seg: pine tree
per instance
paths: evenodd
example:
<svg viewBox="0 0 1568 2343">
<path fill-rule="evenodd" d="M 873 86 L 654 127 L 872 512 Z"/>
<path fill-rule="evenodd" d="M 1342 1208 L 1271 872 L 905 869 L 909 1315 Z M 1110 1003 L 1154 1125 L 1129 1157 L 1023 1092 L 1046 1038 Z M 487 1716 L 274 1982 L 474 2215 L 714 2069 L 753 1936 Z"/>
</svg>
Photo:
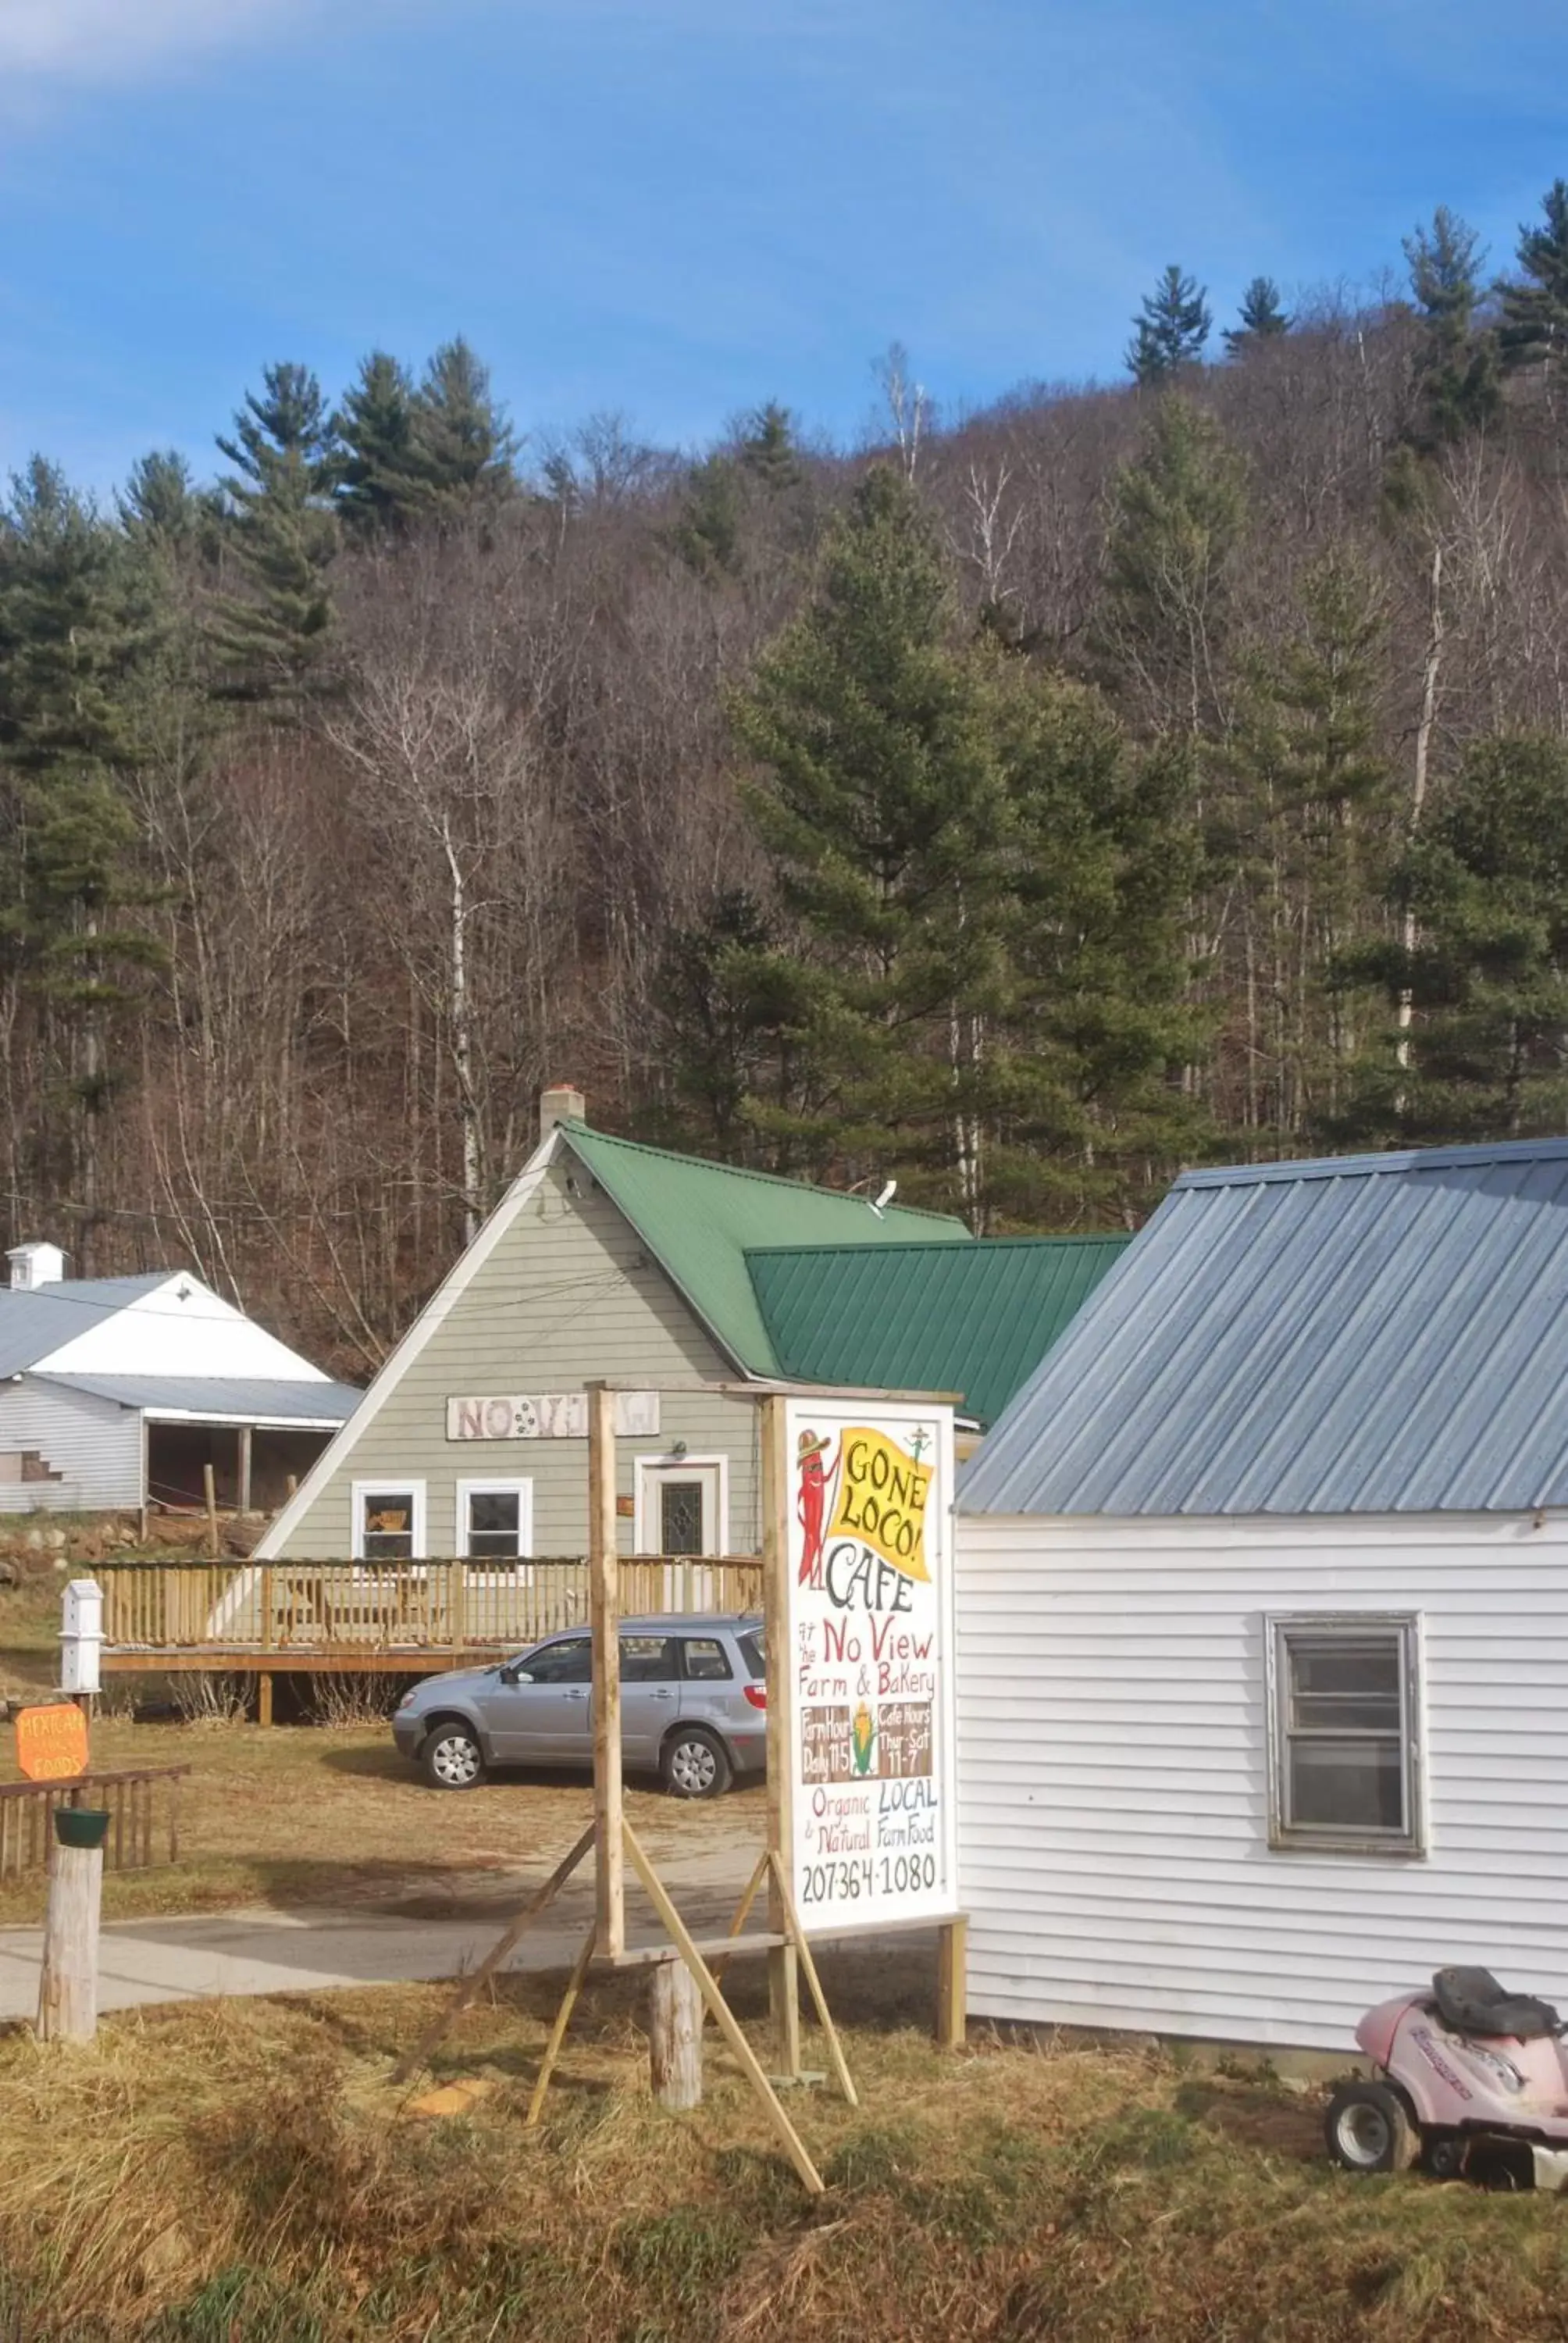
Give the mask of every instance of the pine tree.
<svg viewBox="0 0 1568 2343">
<path fill-rule="evenodd" d="M 799 459 L 793 418 L 788 409 L 770 400 L 749 417 L 739 443 L 739 460 L 746 471 L 769 494 L 781 495 L 799 488 L 805 475 Z"/>
<path fill-rule="evenodd" d="M 440 347 L 430 359 L 412 403 L 409 473 L 419 516 L 446 523 L 475 511 L 491 509 L 516 493 L 518 442 L 491 390 L 488 371 L 461 337 Z"/>
<path fill-rule="evenodd" d="M 715 894 L 699 920 L 675 931 L 665 952 L 658 991 L 661 1025 L 660 1058 L 668 1081 L 668 1104 L 648 1121 L 648 1136 L 729 1161 L 761 1162 L 782 1172 L 794 1168 L 789 1145 L 762 1147 L 755 1121 L 759 1111 L 790 1121 L 815 1102 L 809 1092 L 806 1046 L 816 1002 L 812 971 L 781 946 L 785 940 L 749 890 L 724 889 Z"/>
<path fill-rule="evenodd" d="M 1206 1021 L 1186 1004 L 1190 980 L 1186 908 L 1200 866 L 1184 756 L 1169 749 L 1136 755 L 1099 695 L 1010 659 L 997 666 L 999 743 L 1006 786 L 1011 863 L 1003 996 L 991 1039 L 990 1102 L 995 1120 L 986 1184 L 990 1207 L 1023 1227 L 1125 1219 L 1157 1195 L 1168 1167 L 1202 1153 L 1211 1138 L 1205 1109 L 1176 1078 L 1202 1051 Z"/>
<path fill-rule="evenodd" d="M 1522 277 L 1502 286 L 1503 315 L 1500 340 L 1504 365 L 1511 368 L 1543 364 L 1553 377 L 1568 360 L 1568 181 L 1557 179 L 1543 198 L 1542 222 L 1522 226 L 1517 256 Z"/>
<path fill-rule="evenodd" d="M 337 530 L 330 502 L 338 477 L 338 452 L 319 384 L 309 369 L 287 362 L 266 368 L 261 394 L 249 393 L 235 418 L 235 437 L 218 437 L 217 446 L 236 470 L 222 483 L 231 514 L 233 546 L 247 591 L 220 598 L 214 629 L 216 648 L 233 689 L 245 697 L 296 693 L 323 657 L 332 617 L 327 572 L 337 547 Z"/>
<path fill-rule="evenodd" d="M 126 488 L 118 500 L 121 523 L 129 534 L 155 540 L 172 548 L 194 545 L 207 514 L 186 458 L 174 450 L 154 450 L 134 463 Z"/>
<path fill-rule="evenodd" d="M 1281 306 L 1279 289 L 1273 279 L 1261 275 L 1251 281 L 1242 297 L 1238 327 L 1225 329 L 1222 337 L 1231 357 L 1239 357 L 1261 342 L 1274 339 L 1289 332 L 1292 321 Z"/>
<path fill-rule="evenodd" d="M 91 1256 L 102 1125 L 124 1073 L 113 1052 L 113 1015 L 135 1001 L 136 974 L 162 959 L 151 939 L 120 915 L 148 899 L 136 860 L 137 826 L 123 784 L 141 749 L 136 720 L 139 673 L 160 641 L 162 622 L 145 571 L 123 537 L 72 492 L 57 469 L 35 457 L 0 512 L 0 817 L 6 837 L 6 897 L 0 916 L 0 948 L 15 980 L 41 1005 L 55 1112 L 40 1127 L 37 1174 L 85 1208 L 77 1249 Z"/>
<path fill-rule="evenodd" d="M 1157 726 L 1199 735 L 1213 727 L 1219 653 L 1228 624 L 1232 565 L 1247 511 L 1243 465 L 1211 417 L 1181 396 L 1161 398 L 1151 418 L 1137 462 L 1121 468 L 1112 479 L 1105 591 L 1098 628 L 1100 644 L 1124 690 Z"/>
<path fill-rule="evenodd" d="M 1385 984 L 1391 1011 L 1407 995 L 1413 1011 L 1402 1064 L 1392 1021 L 1380 1056 L 1364 1069 L 1359 1105 L 1362 1132 L 1422 1143 L 1561 1133 L 1568 1120 L 1568 745 L 1555 735 L 1512 734 L 1474 740 L 1392 875 L 1391 910 L 1413 915 L 1417 942 L 1410 953 L 1389 945 L 1368 961 Z"/>
<path fill-rule="evenodd" d="M 975 1203 L 982 1192 L 970 1135 L 984 1109 L 983 1021 L 996 990 L 1005 821 L 1001 784 L 972 667 L 954 648 L 955 607 L 930 525 L 910 486 L 880 466 L 868 474 L 827 543 L 819 588 L 809 606 L 765 656 L 734 710 L 738 734 L 763 772 L 748 799 L 786 910 L 798 923 L 820 981 L 805 1041 L 819 1102 L 799 1112 L 755 1111 L 759 1126 L 817 1161 L 877 1171 L 903 1166 L 913 1185 Z"/>
<path fill-rule="evenodd" d="M 422 499 L 415 459 L 416 391 L 408 371 L 386 351 L 374 351 L 362 361 L 357 379 L 333 419 L 333 433 L 341 451 L 337 476 L 337 507 L 350 530 L 361 538 L 405 529 Z"/>
<path fill-rule="evenodd" d="M 1146 297 L 1134 321 L 1135 336 L 1128 349 L 1126 362 L 1140 387 L 1159 387 L 1174 380 L 1183 367 L 1200 361 L 1213 322 L 1204 289 L 1175 264 L 1169 265 L 1153 293 Z"/>
<path fill-rule="evenodd" d="M 1439 206 L 1429 227 L 1417 227 L 1403 242 L 1412 296 L 1425 332 L 1418 366 L 1422 414 L 1412 440 L 1423 454 L 1487 425 L 1500 404 L 1495 338 L 1476 327 L 1484 252 L 1475 231 L 1444 206 Z"/>
</svg>

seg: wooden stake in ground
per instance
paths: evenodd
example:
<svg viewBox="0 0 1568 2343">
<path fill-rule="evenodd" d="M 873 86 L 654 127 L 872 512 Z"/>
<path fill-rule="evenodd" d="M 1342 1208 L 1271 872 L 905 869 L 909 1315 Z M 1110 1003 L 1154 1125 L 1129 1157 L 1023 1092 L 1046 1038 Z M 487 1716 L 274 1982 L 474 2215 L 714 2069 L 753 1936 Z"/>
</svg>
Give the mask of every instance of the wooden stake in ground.
<svg viewBox="0 0 1568 2343">
<path fill-rule="evenodd" d="M 649 1986 L 649 2045 L 651 2088 L 656 2103 L 673 2111 L 687 2110 L 701 2103 L 703 2087 L 702 2001 L 697 1980 L 681 1959 L 673 1956 L 654 1967 Z"/>
<path fill-rule="evenodd" d="M 533 2127 L 538 2120 L 570 2019 L 594 1954 L 598 1936 L 597 1918 L 588 1930 L 571 1972 L 548 2038 L 540 2068 L 525 2118 L 525 2127 Z"/>
<path fill-rule="evenodd" d="M 454 1996 L 419 2041 L 396 2063 L 391 2078 L 396 2085 L 407 2081 L 411 2075 L 426 2065 L 460 2011 L 471 2002 L 482 1985 L 493 1976 L 536 1920 L 550 1904 L 594 1844 L 595 1832 L 591 1826 L 578 1839 L 556 1869 L 498 1939 L 477 1969 L 460 1981 Z"/>
<path fill-rule="evenodd" d="M 626 1851 L 643 1887 L 700 1991 L 705 2004 L 759 2097 L 770 2124 L 809 2193 L 818 2197 L 825 2193 L 824 2183 L 806 2148 L 684 1925 L 678 1911 L 628 1823 L 623 1825 Z"/>
<path fill-rule="evenodd" d="M 51 1848 L 46 1913 L 36 2028 L 40 2040 L 92 2041 L 96 2032 L 99 1924 L 104 1855 L 102 1847 L 73 1847 L 55 1843 Z"/>
<path fill-rule="evenodd" d="M 852 2108 L 859 2106 L 859 2099 L 825 1996 L 810 1948 L 801 1927 L 786 1873 L 771 1853 L 769 1861 L 775 1867 L 778 1894 L 792 1936 L 798 1948 L 799 1966 L 804 1974 L 842 2096 Z"/>
</svg>

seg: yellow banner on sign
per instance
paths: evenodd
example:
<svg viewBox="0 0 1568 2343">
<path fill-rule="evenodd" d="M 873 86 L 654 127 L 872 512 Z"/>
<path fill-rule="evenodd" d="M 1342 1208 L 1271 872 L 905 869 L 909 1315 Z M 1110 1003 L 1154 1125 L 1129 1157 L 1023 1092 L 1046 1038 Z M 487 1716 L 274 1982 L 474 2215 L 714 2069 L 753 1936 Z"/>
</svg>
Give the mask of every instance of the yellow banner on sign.
<svg viewBox="0 0 1568 2343">
<path fill-rule="evenodd" d="M 853 1427 L 842 1432 L 836 1509 L 829 1534 L 848 1533 L 865 1541 L 902 1575 L 929 1584 L 924 1538 L 926 1503 L 933 1473 L 882 1432 L 868 1427 Z"/>
</svg>

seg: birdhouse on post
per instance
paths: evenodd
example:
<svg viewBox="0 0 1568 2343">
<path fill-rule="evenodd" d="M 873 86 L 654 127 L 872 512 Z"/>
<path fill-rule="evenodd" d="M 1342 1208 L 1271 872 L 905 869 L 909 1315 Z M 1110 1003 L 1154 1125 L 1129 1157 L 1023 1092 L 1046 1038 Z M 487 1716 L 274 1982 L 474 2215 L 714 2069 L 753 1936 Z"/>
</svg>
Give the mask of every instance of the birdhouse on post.
<svg viewBox="0 0 1568 2343">
<path fill-rule="evenodd" d="M 95 1694 L 100 1690 L 104 1596 L 101 1588 L 92 1579 L 75 1579 L 68 1583 L 63 1594 L 61 1632 L 61 1688 L 70 1695 Z"/>
</svg>

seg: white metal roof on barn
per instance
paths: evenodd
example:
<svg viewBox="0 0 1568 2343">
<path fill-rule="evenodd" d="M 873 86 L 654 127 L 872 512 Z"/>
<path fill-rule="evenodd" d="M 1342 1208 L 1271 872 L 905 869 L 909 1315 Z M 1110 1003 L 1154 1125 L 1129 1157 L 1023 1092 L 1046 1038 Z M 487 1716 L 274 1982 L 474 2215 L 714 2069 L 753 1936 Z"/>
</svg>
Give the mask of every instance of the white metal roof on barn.
<svg viewBox="0 0 1568 2343">
<path fill-rule="evenodd" d="M 1153 1516 L 1523 1511 L 1568 1504 L 1568 1139 L 1191 1172 L 1184 1176 L 991 1431 L 959 1483 L 959 1510 L 964 1514 Z"/>
</svg>

